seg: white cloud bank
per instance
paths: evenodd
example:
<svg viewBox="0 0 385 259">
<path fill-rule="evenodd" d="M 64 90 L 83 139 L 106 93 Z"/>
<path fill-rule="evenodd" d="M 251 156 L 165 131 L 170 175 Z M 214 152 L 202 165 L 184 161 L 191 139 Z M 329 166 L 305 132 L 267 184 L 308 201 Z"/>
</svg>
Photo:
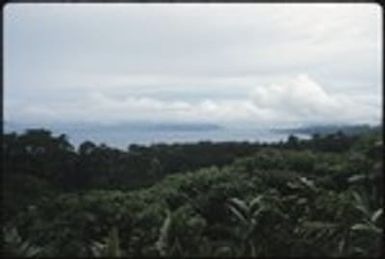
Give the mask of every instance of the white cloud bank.
<svg viewBox="0 0 385 259">
<path fill-rule="evenodd" d="M 339 123 L 366 122 L 372 123 L 376 121 L 379 122 L 381 117 L 381 104 L 368 103 L 368 99 L 361 96 L 347 95 L 333 95 L 325 91 L 323 87 L 308 76 L 304 74 L 281 84 L 273 84 L 269 86 L 258 87 L 253 91 L 252 96 L 254 103 L 257 107 L 268 109 L 284 118 L 298 122 Z"/>
<path fill-rule="evenodd" d="M 58 122 L 63 121 L 84 122 L 119 123 L 142 120 L 152 121 L 201 122 L 210 122 L 225 125 L 245 125 L 252 126 L 283 125 L 303 123 L 375 123 L 380 121 L 381 111 L 381 104 L 372 102 L 373 96 L 336 95 L 326 92 L 324 88 L 306 74 L 302 74 L 288 80 L 262 86 L 257 86 L 248 94 L 248 98 L 239 99 L 231 98 L 215 100 L 205 98 L 192 102 L 180 100 L 165 100 L 144 96 L 112 97 L 100 92 L 94 92 L 77 101 L 67 102 L 50 102 L 49 104 L 35 105 L 22 104 L 20 109 L 13 108 L 9 109 L 10 113 L 8 120 L 27 121 L 31 118 L 49 122 Z"/>
</svg>

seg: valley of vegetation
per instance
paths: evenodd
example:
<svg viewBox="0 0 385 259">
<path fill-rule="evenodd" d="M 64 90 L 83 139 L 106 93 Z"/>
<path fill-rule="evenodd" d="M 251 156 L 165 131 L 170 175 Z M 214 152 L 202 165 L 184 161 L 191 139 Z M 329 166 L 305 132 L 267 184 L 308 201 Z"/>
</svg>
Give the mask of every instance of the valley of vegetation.
<svg viewBox="0 0 385 259">
<path fill-rule="evenodd" d="M 368 257 L 381 256 L 383 244 L 383 188 L 382 157 L 383 150 L 382 127 L 355 134 L 346 134 L 342 131 L 321 135 L 315 134 L 311 139 L 302 140 L 290 135 L 286 141 L 273 143 L 245 142 L 200 142 L 192 144 L 156 144 L 148 146 L 132 145 L 125 151 L 86 141 L 75 149 L 65 135 L 55 136 L 48 130 L 33 129 L 20 133 L 3 133 L 3 177 L 2 182 L 3 256 L 32 257 L 206 257 L 269 257 L 273 256 L 304 257 Z"/>
</svg>

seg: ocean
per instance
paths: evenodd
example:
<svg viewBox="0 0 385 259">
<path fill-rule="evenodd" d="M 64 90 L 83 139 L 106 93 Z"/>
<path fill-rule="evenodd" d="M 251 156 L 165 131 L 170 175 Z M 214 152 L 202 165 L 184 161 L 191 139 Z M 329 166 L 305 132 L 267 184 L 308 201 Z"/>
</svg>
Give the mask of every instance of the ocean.
<svg viewBox="0 0 385 259">
<path fill-rule="evenodd" d="M 263 128 L 236 128 L 222 127 L 218 128 L 212 127 L 193 128 L 157 127 L 146 128 L 136 127 L 95 127 L 88 126 L 86 127 L 47 127 L 55 136 L 61 134 L 66 134 L 69 140 L 76 148 L 83 142 L 88 140 L 98 144 L 104 143 L 108 146 L 125 150 L 132 144 L 145 145 L 157 144 L 162 143 L 166 144 L 181 143 L 191 143 L 203 141 L 220 142 L 236 141 L 241 142 L 245 141 L 252 142 L 262 142 L 269 143 L 287 140 L 289 133 L 285 133 L 277 132 L 271 129 Z M 5 132 L 15 131 L 20 132 L 24 131 L 25 127 L 9 125 L 3 128 Z M 311 136 L 304 134 L 293 134 L 302 139 L 306 139 Z"/>
</svg>

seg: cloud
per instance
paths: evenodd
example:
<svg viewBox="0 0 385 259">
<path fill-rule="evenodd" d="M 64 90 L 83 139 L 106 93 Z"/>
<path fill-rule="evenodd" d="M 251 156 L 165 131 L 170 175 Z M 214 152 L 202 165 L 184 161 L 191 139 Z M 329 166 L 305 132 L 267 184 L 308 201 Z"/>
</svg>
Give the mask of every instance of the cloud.
<svg viewBox="0 0 385 259">
<path fill-rule="evenodd" d="M 259 107 L 273 109 L 279 111 L 288 111 L 291 113 L 303 115 L 308 115 L 334 111 L 338 105 L 336 100 L 326 93 L 324 89 L 306 75 L 299 75 L 298 77 L 282 84 L 275 84 L 268 86 L 264 86 L 255 88 L 252 95 L 255 105 Z"/>
<path fill-rule="evenodd" d="M 214 4 L 209 7 L 205 4 L 184 5 L 180 4 L 164 5 L 38 5 L 8 5 L 5 11 L 4 49 L 5 73 L 5 82 L 15 88 L 24 87 L 33 81 L 34 87 L 61 85 L 68 87 L 72 85 L 92 85 L 93 78 L 102 77 L 106 74 L 131 75 L 145 74 L 173 76 L 234 75 L 232 76 L 271 74 L 275 76 L 282 74 L 291 75 L 304 72 L 346 80 L 367 77 L 371 78 L 378 73 L 376 67 L 380 66 L 381 60 L 379 53 L 381 49 L 381 11 L 377 5 L 369 4 L 250 4 Z M 362 72 L 357 74 L 357 68 L 367 68 Z M 87 74 L 94 75 L 86 79 L 81 76 Z M 23 77 L 18 76 L 18 71 L 23 71 Z M 374 84 L 380 84 L 379 78 Z"/>
<path fill-rule="evenodd" d="M 264 86 L 256 87 L 251 95 L 253 102 L 257 107 L 264 108 L 271 110 L 277 114 L 281 114 L 278 117 L 300 122 L 306 122 L 329 123 L 334 122 L 340 123 L 363 122 L 371 122 L 375 121 L 379 122 L 381 114 L 380 104 L 368 103 L 368 99 L 374 96 L 363 97 L 344 94 L 334 95 L 325 91 L 325 88 L 305 74 L 302 74 L 288 81 L 277 84 L 272 84 L 268 86 Z"/>
<path fill-rule="evenodd" d="M 4 114 L 6 118 L 23 121 L 58 121 L 62 122 L 85 121 L 120 123 L 131 120 L 150 120 L 207 121 L 232 125 L 261 125 L 316 122 L 378 122 L 381 115 L 382 39 L 381 7 L 373 4 L 191 4 L 149 5 L 135 4 L 126 5 L 56 4 L 52 5 L 8 4 L 4 11 Z"/>
<path fill-rule="evenodd" d="M 22 109 L 8 109 L 12 113 L 11 119 L 26 121 L 31 120 L 79 122 L 122 123 L 130 121 L 149 121 L 210 122 L 233 126 L 238 124 L 252 126 L 284 125 L 296 123 L 323 123 L 378 122 L 381 114 L 380 105 L 372 104 L 373 96 L 362 96 L 334 95 L 326 92 L 324 88 L 305 73 L 289 80 L 274 83 L 269 85 L 255 87 L 246 98 L 233 98 L 213 100 L 205 98 L 195 101 L 173 100 L 166 100 L 145 96 L 126 96 L 114 97 L 98 92 L 94 92 L 76 102 L 53 102 L 49 104 L 35 105 L 21 105 Z"/>
</svg>

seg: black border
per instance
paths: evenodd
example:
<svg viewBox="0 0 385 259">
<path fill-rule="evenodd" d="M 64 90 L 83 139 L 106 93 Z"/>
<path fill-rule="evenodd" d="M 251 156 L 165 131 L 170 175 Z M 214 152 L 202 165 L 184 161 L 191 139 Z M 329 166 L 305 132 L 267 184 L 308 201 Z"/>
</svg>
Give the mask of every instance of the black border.
<svg viewBox="0 0 385 259">
<path fill-rule="evenodd" d="M 0 35 L 0 43 L 1 47 L 0 56 L 1 63 L 0 65 L 1 69 L 0 78 L 1 85 L 0 94 L 0 101 L 1 113 L 0 117 L 1 125 L 1 146 L 3 141 L 4 122 L 3 117 L 4 113 L 3 104 L 3 94 L 4 80 L 3 74 L 4 70 L 3 57 L 4 46 L 3 38 L 4 27 L 3 29 L 4 21 L 4 8 L 7 4 L 30 3 L 37 3 L 54 4 L 61 3 L 59 4 L 94 3 L 102 3 L 106 4 L 123 3 L 129 4 L 132 3 L 143 3 L 141 4 L 160 3 L 168 4 L 177 3 L 198 3 L 202 4 L 217 3 L 252 3 L 256 4 L 265 3 L 275 4 L 284 3 L 308 3 L 306 4 L 316 3 L 370 3 L 379 5 L 381 9 L 382 27 L 382 66 L 384 70 L 384 65 L 384 14 L 384 7 L 380 1 L 364 0 L 355 0 L 351 1 L 347 0 L 341 0 L 337 1 L 329 0 L 321 1 L 323 0 L 303 1 L 304 0 L 296 1 L 288 0 L 284 1 L 280 0 L 272 0 L 268 1 L 264 0 L 260 1 L 246 0 L 235 1 L 231 0 L 208 0 L 204 1 L 188 0 L 171 0 L 167 1 L 157 0 L 143 0 L 139 1 L 125 0 L 115 0 L 111 1 L 95 0 L 82 0 L 78 1 L 74 0 L 7 0 L 3 3 L 2 1 Z M 384 110 L 385 112 L 384 103 L 384 75 L 382 75 L 382 127 L 383 130 L 382 135 L 382 143 L 384 143 Z M 384 244 L 382 252 L 383 258 L 385 255 L 385 233 L 383 233 L 383 244 Z M 2 167 L 3 169 L 3 158 L 2 151 L 1 149 Z M 3 251 L 2 247 L 4 242 L 1 242 L 1 255 Z M 1 215 L 1 222 L 4 222 L 2 214 Z M 293 258 L 303 258 L 301 257 L 290 257 Z M 382 161 L 384 165 L 384 156 Z M 345 259 L 350 257 L 341 257 Z M 273 258 L 281 258 L 279 257 L 270 257 Z M 249 257 L 241 257 L 245 259 Z M 3 173 L 1 176 L 1 181 L 2 179 Z M 0 193 L 2 202 L 2 196 Z M 12 258 L 18 258 L 17 256 Z"/>
</svg>

